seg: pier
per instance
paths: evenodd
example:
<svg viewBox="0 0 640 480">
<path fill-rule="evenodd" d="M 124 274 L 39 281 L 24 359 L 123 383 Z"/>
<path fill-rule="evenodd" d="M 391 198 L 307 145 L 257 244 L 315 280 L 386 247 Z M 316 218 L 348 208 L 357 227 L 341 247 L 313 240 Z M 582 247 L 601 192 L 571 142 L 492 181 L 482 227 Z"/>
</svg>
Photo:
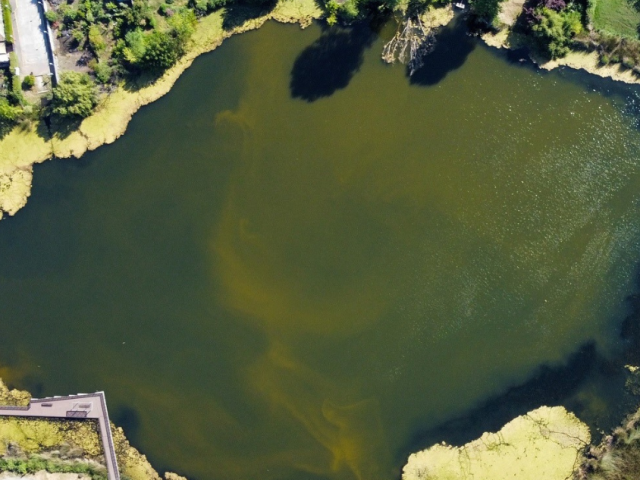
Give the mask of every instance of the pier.
<svg viewBox="0 0 640 480">
<path fill-rule="evenodd" d="M 8 416 L 34 418 L 56 418 L 79 419 L 97 419 L 99 424 L 99 432 L 104 452 L 108 480 L 120 480 L 120 476 L 115 453 L 104 392 L 96 392 L 96 393 L 44 398 L 31 400 L 29 406 L 0 406 L 0 416 Z"/>
</svg>

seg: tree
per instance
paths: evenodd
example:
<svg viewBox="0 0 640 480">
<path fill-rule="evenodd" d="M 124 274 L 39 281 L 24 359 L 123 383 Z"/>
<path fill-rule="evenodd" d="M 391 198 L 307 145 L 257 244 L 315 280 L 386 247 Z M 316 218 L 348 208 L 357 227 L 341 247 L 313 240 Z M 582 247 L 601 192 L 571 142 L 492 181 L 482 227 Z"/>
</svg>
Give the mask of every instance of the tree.
<svg viewBox="0 0 640 480">
<path fill-rule="evenodd" d="M 20 111 L 19 107 L 12 106 L 5 98 L 0 98 L 0 129 L 5 126 L 9 126 L 15 123 L 18 118 Z"/>
<path fill-rule="evenodd" d="M 24 79 L 22 83 L 22 88 L 25 90 L 30 90 L 34 87 L 35 83 L 35 77 L 32 75 L 27 75 Z"/>
<path fill-rule="evenodd" d="M 105 48 L 106 44 L 98 26 L 96 25 L 90 25 L 88 32 L 88 38 L 89 44 L 93 51 L 97 54 Z"/>
<path fill-rule="evenodd" d="M 165 32 L 155 31 L 145 37 L 145 50 L 140 62 L 143 67 L 153 70 L 164 70 L 174 65 L 179 57 L 179 51 L 177 39 Z"/>
<path fill-rule="evenodd" d="M 186 9 L 178 12 L 169 19 L 168 22 L 171 28 L 170 34 L 178 41 L 177 45 L 179 49 L 179 54 L 182 55 L 187 44 L 195 30 L 197 22 L 196 16 L 192 10 L 186 10 Z"/>
<path fill-rule="evenodd" d="M 142 30 L 138 28 L 127 33 L 125 37 L 125 46 L 122 50 L 122 55 L 126 62 L 132 65 L 136 65 L 141 62 L 146 50 L 146 44 L 145 35 Z"/>
<path fill-rule="evenodd" d="M 500 12 L 501 6 L 501 0 L 471 0 L 470 2 L 474 12 L 482 19 L 491 24 Z"/>
<path fill-rule="evenodd" d="M 69 118 L 84 118 L 90 115 L 97 104 L 97 93 L 95 85 L 90 76 L 84 73 L 74 72 L 65 72 L 62 76 L 59 84 L 53 89 L 50 109 L 52 114 L 62 117 Z"/>
<path fill-rule="evenodd" d="M 532 27 L 532 31 L 544 53 L 548 56 L 553 59 L 565 56 L 569 51 L 569 46 L 571 39 L 582 31 L 581 17 L 579 12 L 572 9 L 568 9 L 558 12 L 546 7 L 540 7 L 535 10 L 535 14 L 537 21 Z"/>
</svg>

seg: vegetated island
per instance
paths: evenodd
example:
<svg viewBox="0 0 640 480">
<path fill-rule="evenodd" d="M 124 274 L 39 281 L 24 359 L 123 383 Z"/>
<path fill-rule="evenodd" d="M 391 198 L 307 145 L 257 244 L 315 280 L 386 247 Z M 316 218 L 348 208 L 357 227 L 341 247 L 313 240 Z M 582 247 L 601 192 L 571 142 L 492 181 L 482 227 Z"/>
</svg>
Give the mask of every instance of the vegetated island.
<svg viewBox="0 0 640 480">
<path fill-rule="evenodd" d="M 133 114 L 141 107 L 154 101 L 167 93 L 180 75 L 199 54 L 213 50 L 231 35 L 257 28 L 269 19 L 300 24 L 303 28 L 315 19 L 325 18 L 328 24 L 347 24 L 372 16 L 396 17 L 398 32 L 384 48 L 381 58 L 388 63 L 399 61 L 407 64 L 409 75 L 421 67 L 423 58 L 432 50 L 438 28 L 453 19 L 453 0 L 56 0 L 43 0 L 46 20 L 56 53 L 53 64 L 58 66 L 59 79 L 55 85 L 45 81 L 38 93 L 34 92 L 35 77 L 17 68 L 19 60 L 12 51 L 9 68 L 0 71 L 0 214 L 14 214 L 25 205 L 30 192 L 34 164 L 50 158 L 79 157 L 87 151 L 112 142 L 122 135 Z M 640 6 L 623 0 L 468 0 L 469 4 L 455 3 L 469 15 L 470 24 L 490 45 L 517 48 L 525 46 L 545 69 L 564 64 L 625 81 L 639 83 L 640 43 L 638 33 Z M 9 48 L 13 40 L 12 19 L 7 0 L 1 0 L 3 8 L 4 37 Z"/>
<path fill-rule="evenodd" d="M 578 463 L 581 452 L 590 442 L 590 433 L 587 426 L 562 407 L 542 407 L 509 421 L 498 433 L 486 433 L 479 438 L 461 447 L 454 447 L 444 444 L 437 444 L 425 450 L 411 455 L 403 470 L 402 480 L 464 480 L 468 479 L 481 480 L 496 480 L 516 478 L 520 480 L 563 480 L 570 478 Z"/>
<path fill-rule="evenodd" d="M 435 445 L 411 455 L 403 469 L 402 480 L 504 480 L 516 478 L 520 480 L 622 480 L 638 478 L 640 470 L 640 408 L 629 416 L 609 435 L 604 436 L 598 445 L 590 444 L 591 438 L 588 426 L 563 407 L 550 407 L 544 406 L 513 419 L 496 433 L 485 433 L 478 439 L 457 448 L 444 443 Z M 630 372 L 626 387 L 636 396 L 640 395 L 640 368 L 627 366 Z"/>
<path fill-rule="evenodd" d="M 14 478 L 18 476 L 36 476 L 37 480 L 107 480 L 107 474 L 103 450 L 100 439 L 97 421 L 16 417 L 0 416 L 0 480 L 4 472 Z M 163 480 L 149 463 L 146 457 L 129 444 L 122 429 L 111 424 L 111 429 L 116 457 L 123 480 Z M 9 390 L 0 378 L 0 406 L 27 406 L 32 396 L 27 391 Z M 164 480 L 187 480 L 183 477 L 169 472 L 164 475 Z"/>
</svg>

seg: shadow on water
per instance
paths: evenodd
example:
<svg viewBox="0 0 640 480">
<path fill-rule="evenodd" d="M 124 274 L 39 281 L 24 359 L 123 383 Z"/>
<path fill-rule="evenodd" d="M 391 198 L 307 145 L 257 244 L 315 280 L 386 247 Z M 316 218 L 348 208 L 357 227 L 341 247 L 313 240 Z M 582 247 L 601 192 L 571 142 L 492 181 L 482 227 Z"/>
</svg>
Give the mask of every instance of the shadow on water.
<svg viewBox="0 0 640 480">
<path fill-rule="evenodd" d="M 416 431 L 406 447 L 397 453 L 397 463 L 402 466 L 409 454 L 443 441 L 451 445 L 460 446 L 480 437 L 485 432 L 496 432 L 514 418 L 543 405 L 563 405 L 591 427 L 594 444 L 599 442 L 598 435 L 611 430 L 621 422 L 624 416 L 638 408 L 638 398 L 624 386 L 628 377 L 624 365 L 640 365 L 640 272 L 636 282 L 637 292 L 626 299 L 630 312 L 621 323 L 620 334 L 623 348 L 610 359 L 599 353 L 594 343 L 587 343 L 578 348 L 567 360 L 565 364 L 553 366 L 543 365 L 529 380 L 483 402 L 460 416 L 448 420 L 432 428 Z"/>
<path fill-rule="evenodd" d="M 123 429 L 130 443 L 133 444 L 139 443 L 138 438 L 140 427 L 140 417 L 136 410 L 128 406 L 121 405 L 115 408 L 115 409 L 111 416 L 111 421 Z"/>
<path fill-rule="evenodd" d="M 441 81 L 451 72 L 461 67 L 465 62 L 470 53 L 475 49 L 477 41 L 468 34 L 468 29 L 464 17 L 458 16 L 450 25 L 443 27 L 436 37 L 435 49 L 425 57 L 424 65 L 409 77 L 411 85 L 430 86 L 435 85 Z M 407 69 L 406 75 L 409 76 L 409 70 Z"/>
<path fill-rule="evenodd" d="M 451 419 L 429 430 L 416 432 L 406 451 L 402 452 L 404 459 L 410 453 L 443 441 L 449 444 L 459 446 L 478 438 L 485 432 L 496 432 L 512 419 L 542 405 L 556 405 L 561 404 L 574 394 L 585 381 L 598 370 L 610 371 L 609 365 L 597 352 L 594 344 L 590 343 L 582 346 L 570 357 L 565 365 L 557 366 L 542 366 L 532 378 L 523 384 L 510 388 L 502 394 L 485 401 L 462 416 Z"/>
<path fill-rule="evenodd" d="M 331 27 L 326 29 L 318 39 L 301 52 L 295 61 L 291 73 L 290 88 L 291 96 L 310 102 L 326 97 L 347 86 L 364 61 L 364 51 L 371 46 L 377 35 L 375 26 L 363 22 L 351 27 Z"/>
</svg>

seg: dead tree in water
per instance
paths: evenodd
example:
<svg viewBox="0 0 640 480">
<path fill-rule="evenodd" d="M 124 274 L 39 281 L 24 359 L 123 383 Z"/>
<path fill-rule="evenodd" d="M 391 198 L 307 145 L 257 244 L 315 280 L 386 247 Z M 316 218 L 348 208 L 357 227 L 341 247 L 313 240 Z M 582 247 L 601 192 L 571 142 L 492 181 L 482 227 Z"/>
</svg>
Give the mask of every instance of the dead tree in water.
<svg viewBox="0 0 640 480">
<path fill-rule="evenodd" d="M 393 38 L 387 43 L 383 49 L 382 56 L 383 61 L 390 63 L 394 63 L 398 61 L 408 66 L 410 76 L 424 64 L 424 57 L 433 50 L 435 43 L 435 36 L 432 29 L 424 25 L 418 13 L 414 15 L 407 15 L 404 20 L 399 26 L 397 31 Z"/>
</svg>

